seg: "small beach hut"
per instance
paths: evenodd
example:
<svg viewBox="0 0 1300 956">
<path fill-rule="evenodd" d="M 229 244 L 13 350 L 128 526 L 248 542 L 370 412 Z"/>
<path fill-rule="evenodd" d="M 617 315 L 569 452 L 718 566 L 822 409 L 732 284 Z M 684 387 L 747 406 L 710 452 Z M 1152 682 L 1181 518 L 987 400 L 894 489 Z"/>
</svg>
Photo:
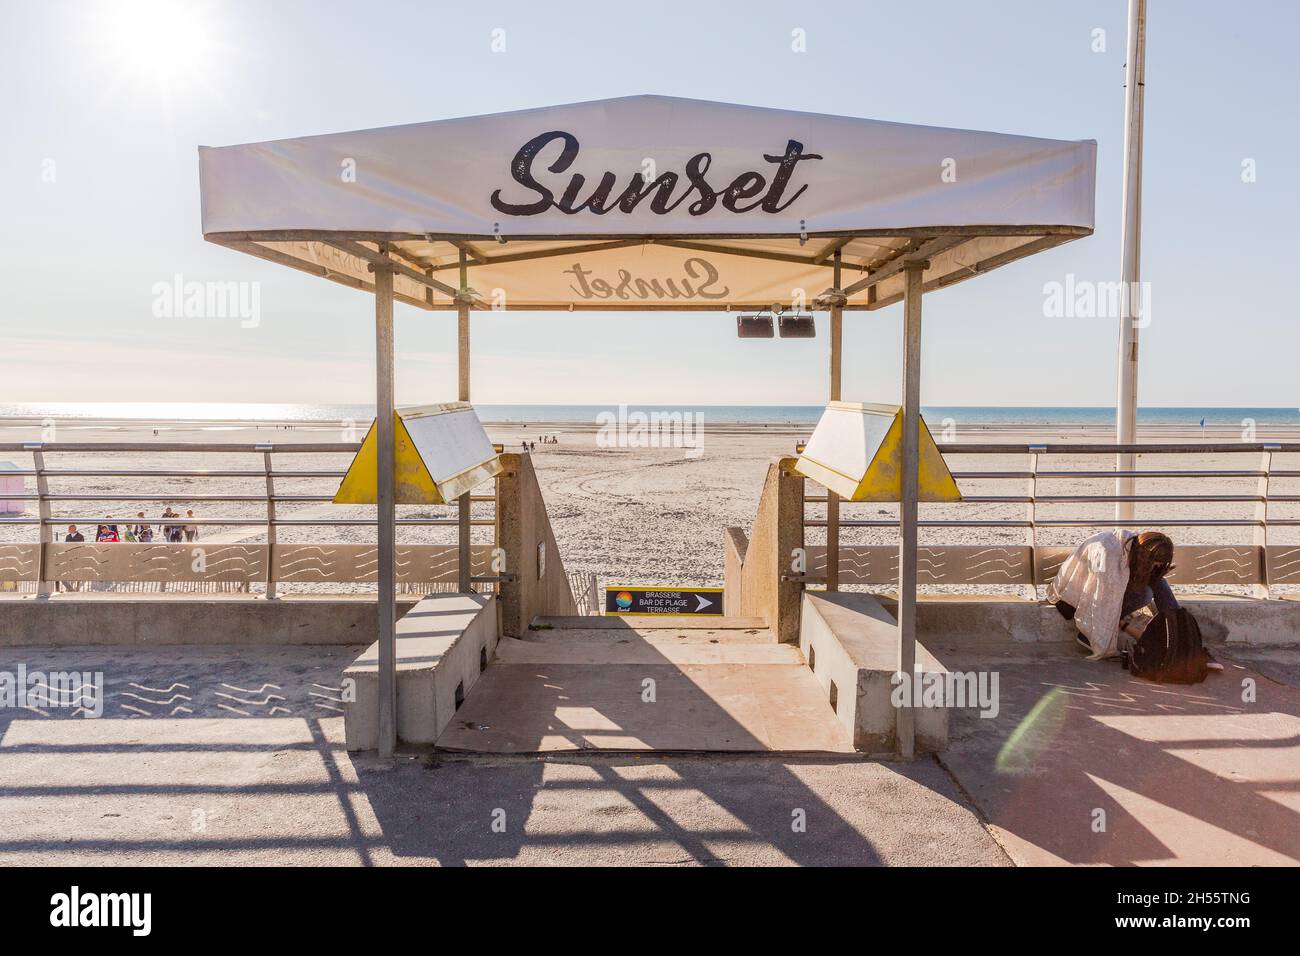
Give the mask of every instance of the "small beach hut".
<svg viewBox="0 0 1300 956">
<path fill-rule="evenodd" d="M 897 123 L 658 96 L 636 96 L 498 114 L 199 150 L 203 233 L 214 243 L 374 294 L 379 501 L 379 720 L 381 753 L 391 753 L 395 742 L 393 304 L 457 314 L 459 371 L 456 393 L 429 398 L 468 400 L 471 313 L 495 309 L 549 311 L 728 311 L 813 306 L 830 312 L 830 400 L 840 400 L 842 316 L 904 303 L 898 670 L 914 670 L 922 296 L 1093 232 L 1096 144 Z M 912 753 L 911 713 L 899 712 L 899 749 Z"/>
<path fill-rule="evenodd" d="M 25 485 L 23 476 L 11 473 L 19 471 L 15 463 L 8 461 L 0 461 L 0 515 L 13 515 L 22 514 L 25 510 L 25 502 L 19 498 L 25 493 Z"/>
</svg>

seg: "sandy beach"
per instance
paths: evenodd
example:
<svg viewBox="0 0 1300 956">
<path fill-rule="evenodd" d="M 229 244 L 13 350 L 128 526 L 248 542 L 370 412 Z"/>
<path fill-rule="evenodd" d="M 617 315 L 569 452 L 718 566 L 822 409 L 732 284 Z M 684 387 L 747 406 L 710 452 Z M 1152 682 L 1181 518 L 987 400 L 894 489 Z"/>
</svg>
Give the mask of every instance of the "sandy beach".
<svg viewBox="0 0 1300 956">
<path fill-rule="evenodd" d="M 795 444 L 809 434 L 808 426 L 704 423 L 700 448 L 603 447 L 594 421 L 562 424 L 487 424 L 489 435 L 511 452 L 528 442 L 567 570 L 620 583 L 718 585 L 723 573 L 722 534 L 727 526 L 751 526 L 768 463 L 795 452 Z M 343 440 L 349 435 L 332 423 L 56 421 L 52 439 L 62 442 L 272 442 L 278 445 Z M 57 494 L 262 493 L 260 478 L 157 478 L 114 476 L 51 478 L 50 491 Z M 47 456 L 47 467 L 122 469 L 191 468 L 260 468 L 260 455 L 67 453 Z M 942 434 L 940 423 L 931 423 L 937 438 L 960 443 L 1106 442 L 1105 429 L 1073 426 L 1023 428 L 967 425 Z M 1137 492 L 1188 495 L 1256 494 L 1256 478 L 1186 478 L 1141 480 Z M 1173 502 L 1138 506 L 1142 518 L 1253 518 L 1254 504 Z M 1251 453 L 1141 457 L 1140 467 L 1209 470 L 1258 469 L 1261 455 Z M 1026 543 L 1021 528 L 923 528 L 922 544 Z M 106 501 L 94 503 L 58 502 L 55 515 L 113 517 L 121 524 L 140 511 L 155 519 L 165 507 L 161 502 Z M 922 505 L 922 518 L 1021 519 L 1026 505 L 966 502 L 959 505 Z M 1139 440 L 1150 442 L 1235 442 L 1244 438 L 1239 430 L 1162 427 L 1145 428 Z M 374 541 L 374 529 L 350 527 L 285 527 L 280 532 L 281 542 Z M 1176 528 L 1175 539 L 1188 544 L 1252 543 L 1250 527 Z M 1024 470 L 1025 455 L 949 455 L 953 471 Z M 1105 479 L 1039 479 L 1038 494 L 1107 494 L 1113 484 Z M 368 509 L 320 503 L 282 504 L 280 517 L 365 517 Z M 275 466 L 284 470 L 344 469 L 347 455 L 279 454 Z M 1111 504 L 1039 504 L 1038 518 L 1110 517 Z M 0 442 L 51 440 L 48 422 L 0 421 Z M 225 502 L 195 505 L 198 517 L 256 518 L 265 514 L 261 503 Z M 1025 480 L 962 480 L 966 495 L 1025 495 Z M 281 478 L 277 490 L 290 494 L 333 494 L 338 481 L 328 478 Z M 400 528 L 399 542 L 452 543 L 454 530 L 446 527 Z M 1058 455 L 1050 463 L 1055 471 L 1080 471 L 1109 467 L 1106 456 Z M 897 540 L 891 528 L 845 528 L 844 544 L 886 544 Z M 264 540 L 258 528 L 209 526 L 201 530 L 206 540 Z M 887 518 L 897 513 L 894 505 L 866 503 L 844 507 L 845 518 Z M 1064 546 L 1087 536 L 1081 529 L 1039 529 L 1037 543 Z M 35 541 L 34 526 L 0 525 L 0 541 Z M 1254 441 L 1295 441 L 1300 431 L 1277 427 L 1254 434 Z M 1270 493 L 1300 494 L 1300 479 L 1273 478 Z M 415 517 L 449 515 L 449 509 L 402 507 L 399 515 Z M 1282 527 L 1270 531 L 1269 543 L 1295 543 L 1297 529 Z M 1300 469 L 1300 455 L 1274 454 L 1273 469 Z M 1269 518 L 1298 517 L 1295 504 L 1273 503 Z M 20 468 L 31 467 L 27 454 L 3 455 Z M 490 541 L 490 528 L 475 528 L 475 541 Z M 809 544 L 824 541 L 821 529 L 809 529 Z M 541 443 L 542 435 L 556 435 L 559 443 Z M 489 505 L 476 505 L 479 515 L 490 516 Z M 809 505 L 809 517 L 818 517 L 819 506 Z"/>
</svg>

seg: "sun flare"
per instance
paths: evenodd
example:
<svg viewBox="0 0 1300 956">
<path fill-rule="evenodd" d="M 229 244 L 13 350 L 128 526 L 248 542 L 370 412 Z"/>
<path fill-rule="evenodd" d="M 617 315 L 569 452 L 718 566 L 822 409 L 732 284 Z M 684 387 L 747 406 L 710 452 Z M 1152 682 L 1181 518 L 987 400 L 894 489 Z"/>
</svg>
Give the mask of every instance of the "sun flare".
<svg viewBox="0 0 1300 956">
<path fill-rule="evenodd" d="M 211 4 L 197 0 L 104 0 L 97 8 L 95 41 L 103 53 L 106 66 L 132 85 L 168 92 L 192 87 L 205 72 L 215 65 L 218 40 Z"/>
</svg>

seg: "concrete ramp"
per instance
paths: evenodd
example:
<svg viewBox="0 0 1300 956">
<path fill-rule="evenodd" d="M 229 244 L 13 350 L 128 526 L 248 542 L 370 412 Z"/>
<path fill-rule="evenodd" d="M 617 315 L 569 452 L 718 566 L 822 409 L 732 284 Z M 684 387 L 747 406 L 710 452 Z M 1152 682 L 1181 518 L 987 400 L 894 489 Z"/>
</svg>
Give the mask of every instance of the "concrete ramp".
<svg viewBox="0 0 1300 956">
<path fill-rule="evenodd" d="M 485 753 L 526 753 L 572 751 L 852 752 L 852 741 L 796 646 L 778 643 L 761 621 L 719 618 L 709 622 L 667 620 L 632 624 L 618 618 L 570 618 L 540 621 L 523 639 L 502 638 L 493 662 L 437 741 L 439 749 Z"/>
</svg>

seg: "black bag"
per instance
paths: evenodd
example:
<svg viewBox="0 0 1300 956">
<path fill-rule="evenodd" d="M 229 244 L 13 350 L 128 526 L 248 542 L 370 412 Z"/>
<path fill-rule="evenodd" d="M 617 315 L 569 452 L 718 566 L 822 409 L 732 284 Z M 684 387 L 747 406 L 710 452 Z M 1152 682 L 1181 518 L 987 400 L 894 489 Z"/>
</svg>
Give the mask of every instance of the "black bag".
<svg viewBox="0 0 1300 956">
<path fill-rule="evenodd" d="M 1203 647 L 1200 629 L 1194 617 L 1185 609 L 1179 608 L 1173 612 L 1157 614 L 1134 644 L 1130 656 L 1130 672 L 1135 676 L 1156 682 L 1188 684 L 1199 683 L 1206 679 L 1209 656 Z"/>
</svg>

